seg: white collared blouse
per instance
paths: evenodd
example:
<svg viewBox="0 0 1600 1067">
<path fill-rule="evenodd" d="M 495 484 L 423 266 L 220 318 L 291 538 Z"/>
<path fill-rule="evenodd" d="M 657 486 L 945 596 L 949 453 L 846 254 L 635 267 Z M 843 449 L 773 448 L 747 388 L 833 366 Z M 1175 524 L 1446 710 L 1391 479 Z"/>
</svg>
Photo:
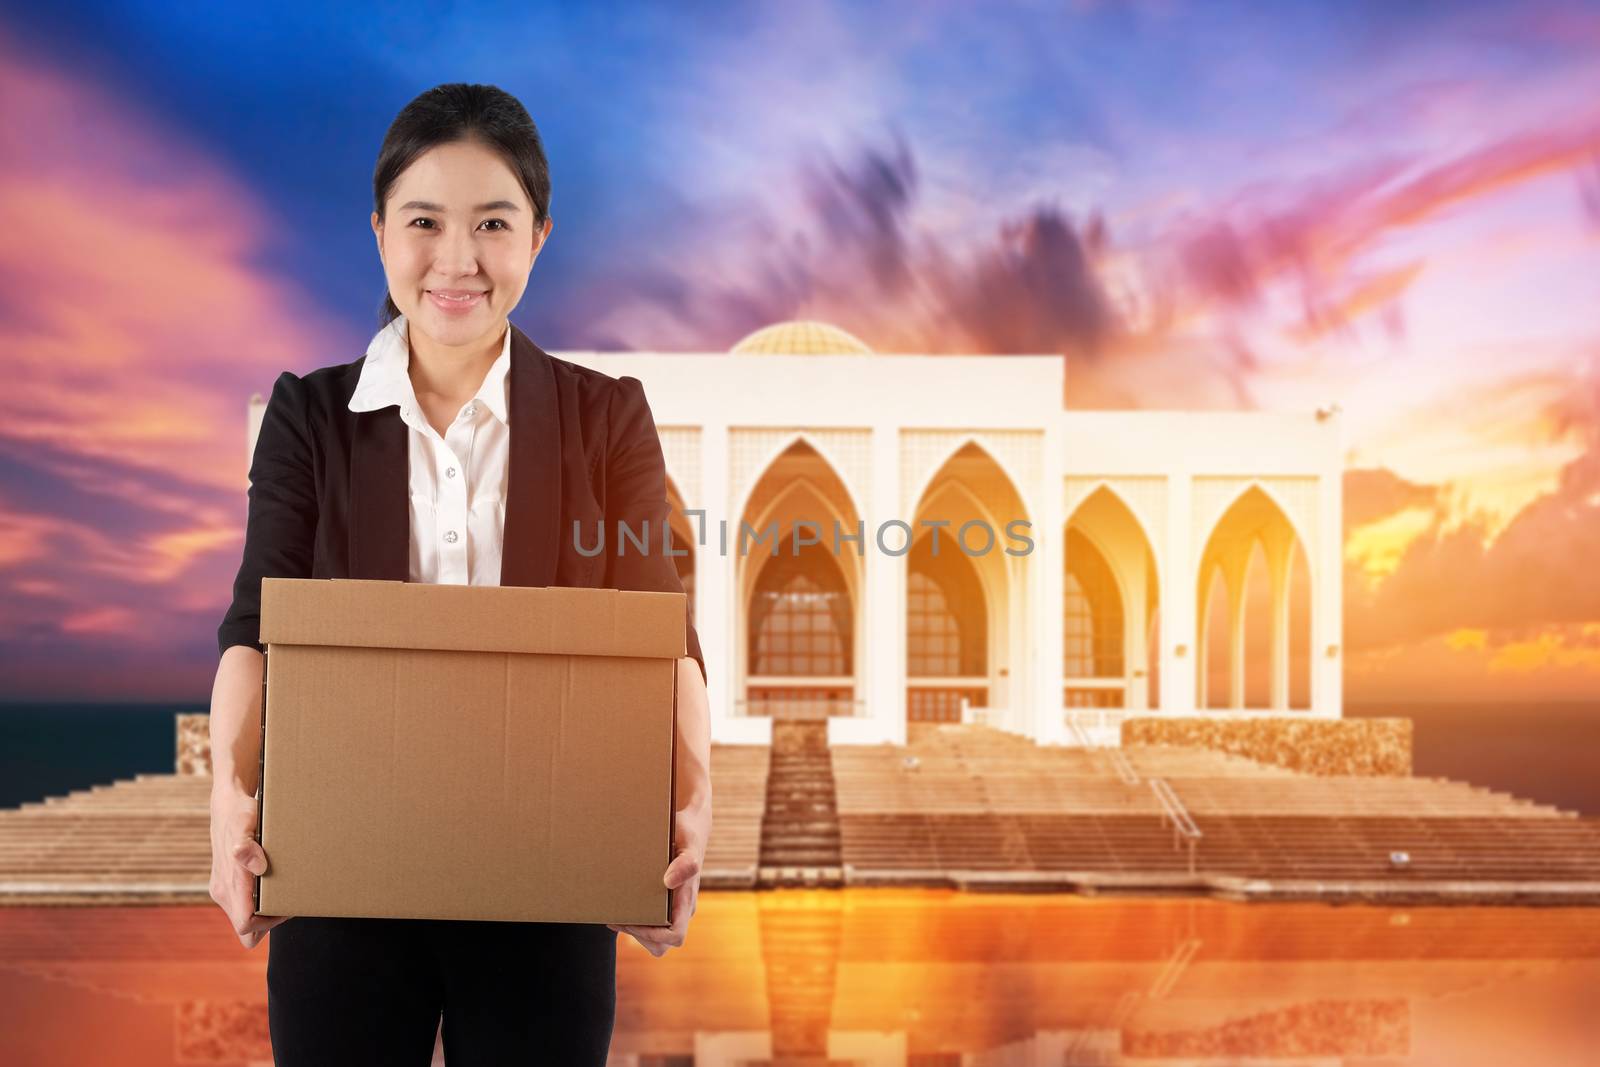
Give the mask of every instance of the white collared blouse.
<svg viewBox="0 0 1600 1067">
<path fill-rule="evenodd" d="M 398 317 L 378 332 L 367 349 L 360 376 L 348 406 L 351 411 L 369 411 L 397 404 L 409 429 L 410 581 L 440 584 L 500 585 L 509 451 L 509 390 L 510 330 L 508 325 L 501 353 L 489 369 L 475 396 L 464 404 L 442 438 L 428 421 L 416 398 L 409 374 L 409 347 L 405 316 Z"/>
</svg>

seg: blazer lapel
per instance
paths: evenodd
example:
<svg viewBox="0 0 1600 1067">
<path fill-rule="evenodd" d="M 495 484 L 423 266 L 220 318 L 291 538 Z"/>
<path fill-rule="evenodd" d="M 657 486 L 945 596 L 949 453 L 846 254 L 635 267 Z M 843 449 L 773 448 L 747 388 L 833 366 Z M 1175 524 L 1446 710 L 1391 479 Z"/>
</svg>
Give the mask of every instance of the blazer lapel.
<svg viewBox="0 0 1600 1067">
<path fill-rule="evenodd" d="M 559 559 L 562 506 L 562 445 L 559 407 L 554 371 L 549 357 L 512 324 L 509 375 L 509 457 L 500 585 L 547 586 L 553 583 Z"/>
<path fill-rule="evenodd" d="M 548 356 L 513 325 L 509 369 L 509 450 L 500 585 L 550 586 L 557 572 L 562 491 L 560 422 L 554 373 Z M 408 580 L 410 559 L 409 430 L 395 406 L 356 413 L 350 471 L 350 578 Z"/>
<path fill-rule="evenodd" d="M 349 542 L 350 578 L 408 580 L 410 559 L 409 456 L 409 430 L 396 407 L 392 406 L 357 413 L 350 460 L 350 505 Z"/>
</svg>

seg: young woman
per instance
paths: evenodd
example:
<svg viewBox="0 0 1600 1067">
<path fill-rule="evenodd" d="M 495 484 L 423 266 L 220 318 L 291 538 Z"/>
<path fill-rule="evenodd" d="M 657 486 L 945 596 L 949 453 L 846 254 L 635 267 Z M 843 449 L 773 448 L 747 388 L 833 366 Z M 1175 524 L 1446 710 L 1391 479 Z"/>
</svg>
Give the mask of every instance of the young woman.
<svg viewBox="0 0 1600 1067">
<path fill-rule="evenodd" d="M 270 1035 L 277 1064 L 428 1064 L 442 1015 L 445 1052 L 452 1067 L 540 1060 L 568 1065 L 605 1063 L 614 1019 L 616 933 L 625 931 L 655 956 L 684 943 L 711 823 L 708 709 L 699 639 L 690 625 L 687 656 L 679 661 L 677 840 L 663 883 L 677 891 L 671 926 L 253 916 L 253 881 L 271 862 L 254 838 L 263 659 L 259 633 L 259 585 L 264 576 L 377 578 L 478 585 L 578 585 L 682 591 L 672 559 L 663 552 L 582 555 L 570 536 L 575 519 L 593 536 L 592 523 L 660 531 L 667 518 L 664 462 L 653 419 L 638 379 L 611 377 L 547 355 L 507 320 L 552 229 L 548 167 L 536 127 L 518 100 L 493 86 L 449 84 L 422 93 L 399 113 L 385 136 L 375 170 L 372 227 L 388 285 L 382 325 L 362 359 L 276 380 L 251 465 L 246 541 L 230 607 L 218 631 L 221 659 L 212 697 L 211 897 L 223 908 L 246 949 L 270 932 L 267 975 Z"/>
</svg>

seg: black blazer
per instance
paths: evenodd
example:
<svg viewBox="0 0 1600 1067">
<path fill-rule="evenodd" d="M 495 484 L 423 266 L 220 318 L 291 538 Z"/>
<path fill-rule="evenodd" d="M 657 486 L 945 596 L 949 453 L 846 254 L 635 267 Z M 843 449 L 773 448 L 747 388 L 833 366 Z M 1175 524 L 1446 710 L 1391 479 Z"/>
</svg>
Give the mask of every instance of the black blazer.
<svg viewBox="0 0 1600 1067">
<path fill-rule="evenodd" d="M 509 458 L 500 585 L 579 586 L 683 592 L 673 558 L 660 547 L 668 510 L 663 452 L 642 384 L 636 377 L 614 377 L 549 355 L 511 325 L 509 381 Z M 239 643 L 265 650 L 259 639 L 260 580 L 265 577 L 409 579 L 409 429 L 394 406 L 359 413 L 347 408 L 366 356 L 353 362 L 314 370 L 302 378 L 286 371 L 275 381 L 252 457 L 245 544 L 230 606 L 218 630 L 219 653 Z M 573 521 L 579 521 L 583 546 L 593 550 L 600 521 L 605 522 L 605 552 L 585 558 L 574 546 Z M 618 553 L 618 520 L 639 536 L 648 526 L 650 550 L 641 554 L 632 540 Z M 698 634 L 686 618 L 686 649 L 706 674 Z"/>
</svg>

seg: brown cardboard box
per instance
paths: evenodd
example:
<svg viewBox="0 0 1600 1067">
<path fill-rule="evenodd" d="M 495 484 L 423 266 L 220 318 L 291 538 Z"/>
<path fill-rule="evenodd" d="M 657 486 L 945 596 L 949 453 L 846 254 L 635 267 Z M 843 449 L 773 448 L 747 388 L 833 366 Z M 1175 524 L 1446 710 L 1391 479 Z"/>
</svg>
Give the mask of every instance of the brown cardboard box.
<svg viewBox="0 0 1600 1067">
<path fill-rule="evenodd" d="M 265 578 L 261 598 L 261 639 L 266 646 L 259 836 L 270 865 L 257 884 L 257 914 L 505 920 L 666 925 L 671 907 L 663 877 L 672 853 L 677 658 L 685 655 L 684 594 L 587 588 L 470 586 L 363 580 Z"/>
</svg>

